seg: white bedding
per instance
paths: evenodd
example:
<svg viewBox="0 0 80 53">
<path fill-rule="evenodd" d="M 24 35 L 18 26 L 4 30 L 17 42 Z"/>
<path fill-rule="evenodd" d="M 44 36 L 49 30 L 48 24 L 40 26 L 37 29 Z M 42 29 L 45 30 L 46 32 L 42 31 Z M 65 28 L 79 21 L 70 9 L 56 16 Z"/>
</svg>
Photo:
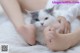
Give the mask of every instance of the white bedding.
<svg viewBox="0 0 80 53">
<path fill-rule="evenodd" d="M 27 44 L 20 36 L 15 30 L 15 29 L 10 21 L 6 20 L 8 21 L 6 21 L 5 17 L 3 18 L 0 17 L 0 22 L 1 20 L 0 25 L 0 43 L 4 44 L 3 43 L 9 44 L 9 53 L 80 53 L 80 44 L 75 46 L 75 47 L 72 48 L 65 51 L 60 51 L 56 52 L 52 51 L 54 52 L 51 51 L 46 47 L 39 45 L 31 46 L 27 46 Z M 11 26 L 10 27 L 10 25 L 11 25 Z"/>
</svg>

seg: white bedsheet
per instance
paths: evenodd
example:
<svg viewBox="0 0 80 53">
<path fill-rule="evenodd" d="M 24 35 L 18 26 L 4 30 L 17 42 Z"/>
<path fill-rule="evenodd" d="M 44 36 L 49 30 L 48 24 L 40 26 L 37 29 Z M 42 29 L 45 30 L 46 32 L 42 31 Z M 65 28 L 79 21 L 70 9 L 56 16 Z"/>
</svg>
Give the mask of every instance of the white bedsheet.
<svg viewBox="0 0 80 53">
<path fill-rule="evenodd" d="M 75 46 L 75 47 L 72 48 L 67 50 L 68 51 L 62 51 L 54 52 L 53 50 L 53 52 L 46 47 L 40 45 L 30 46 L 31 47 L 27 46 L 27 42 L 26 44 L 25 42 L 15 30 L 15 29 L 10 21 L 6 21 L 6 19 L 5 18 L 1 18 L 0 16 L 0 22 L 1 20 L 0 25 L 0 43 L 4 43 L 9 44 L 9 53 L 80 53 L 80 44 Z M 10 25 L 11 25 L 11 26 L 10 27 Z"/>
</svg>

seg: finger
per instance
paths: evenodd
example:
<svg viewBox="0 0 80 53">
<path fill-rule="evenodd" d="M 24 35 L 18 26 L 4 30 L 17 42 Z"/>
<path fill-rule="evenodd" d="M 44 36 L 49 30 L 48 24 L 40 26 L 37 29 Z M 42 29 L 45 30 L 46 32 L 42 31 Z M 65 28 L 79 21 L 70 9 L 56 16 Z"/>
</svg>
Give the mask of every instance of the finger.
<svg viewBox="0 0 80 53">
<path fill-rule="evenodd" d="M 47 40 L 50 44 L 51 42 L 51 40 L 54 39 L 54 36 L 51 32 L 46 38 L 46 42 Z"/>
<path fill-rule="evenodd" d="M 66 34 L 69 33 L 69 29 L 67 25 L 66 32 Z"/>
<path fill-rule="evenodd" d="M 68 28 L 68 32 L 69 34 L 71 30 L 71 26 L 69 24 Z"/>
<path fill-rule="evenodd" d="M 55 34 L 51 33 L 53 34 L 50 34 L 50 39 L 54 39 L 55 38 Z"/>
<path fill-rule="evenodd" d="M 61 27 L 60 32 L 62 34 L 64 34 L 64 29 L 65 28 Z"/>
<path fill-rule="evenodd" d="M 45 41 L 48 43 L 51 43 L 53 39 L 53 36 L 52 36 L 48 37 L 49 38 Z"/>
<path fill-rule="evenodd" d="M 49 41 L 51 44 L 51 40 L 54 38 L 51 34 L 50 36 Z"/>
<path fill-rule="evenodd" d="M 68 32 L 68 26 L 66 22 L 65 21 L 64 28 L 64 34 L 67 34 Z"/>
<path fill-rule="evenodd" d="M 64 34 L 67 34 L 68 32 L 68 28 L 65 24 L 65 27 Z"/>
<path fill-rule="evenodd" d="M 51 43 L 51 39 L 46 39 L 46 43 Z"/>
<path fill-rule="evenodd" d="M 69 33 L 69 28 L 70 27 L 66 26 L 66 34 Z"/>
<path fill-rule="evenodd" d="M 59 33 L 63 34 L 63 31 L 61 30 L 60 29 Z"/>
<path fill-rule="evenodd" d="M 64 34 L 65 32 L 65 27 L 63 23 L 61 23 L 60 29 L 60 33 Z"/>
<path fill-rule="evenodd" d="M 66 33 L 70 33 L 70 26 L 67 22 L 66 27 Z"/>
<path fill-rule="evenodd" d="M 51 28 L 53 27 L 49 26 L 45 28 L 45 31 L 51 31 Z"/>
</svg>

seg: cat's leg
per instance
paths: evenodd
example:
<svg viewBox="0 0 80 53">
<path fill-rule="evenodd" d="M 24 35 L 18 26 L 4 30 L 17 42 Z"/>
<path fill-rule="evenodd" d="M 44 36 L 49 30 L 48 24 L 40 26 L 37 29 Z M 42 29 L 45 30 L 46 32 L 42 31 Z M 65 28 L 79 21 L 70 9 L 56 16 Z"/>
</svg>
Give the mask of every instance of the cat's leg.
<svg viewBox="0 0 80 53">
<path fill-rule="evenodd" d="M 52 30 L 48 29 L 50 30 L 45 31 L 44 35 L 45 33 L 45 36 L 49 36 L 49 34 L 52 35 L 51 38 L 52 38 L 51 41 L 46 41 L 47 47 L 51 49 L 52 50 L 58 51 L 61 50 L 65 50 L 75 45 L 80 42 L 80 29 L 79 29 L 72 33 L 66 34 L 62 34 L 56 33 L 56 32 L 53 28 Z M 52 34 L 50 34 L 50 33 L 51 33 Z"/>
</svg>

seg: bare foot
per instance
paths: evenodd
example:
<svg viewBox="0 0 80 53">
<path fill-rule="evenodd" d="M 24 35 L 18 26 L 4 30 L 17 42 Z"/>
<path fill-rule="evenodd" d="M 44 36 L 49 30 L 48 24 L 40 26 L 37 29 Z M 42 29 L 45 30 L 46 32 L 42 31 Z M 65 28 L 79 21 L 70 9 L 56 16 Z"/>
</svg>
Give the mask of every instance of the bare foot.
<svg viewBox="0 0 80 53">
<path fill-rule="evenodd" d="M 71 44 L 71 41 L 68 40 L 70 40 L 69 36 L 64 34 L 65 35 L 59 34 L 57 33 L 54 28 L 50 28 L 52 29 L 48 29 L 44 32 L 46 43 L 48 48 L 55 51 L 65 50 L 69 48 L 70 48 Z"/>
<path fill-rule="evenodd" d="M 36 37 L 35 33 L 36 31 L 35 27 L 31 24 L 27 25 L 29 24 L 25 25 L 23 25 L 17 28 L 17 30 L 22 36 L 26 42 L 30 45 L 34 45 L 36 42 Z"/>
<path fill-rule="evenodd" d="M 48 45 L 46 46 L 52 50 L 56 51 L 65 50 L 79 43 L 80 43 L 80 28 L 79 28 L 73 32 L 72 33 L 64 34 L 60 34 L 57 32 L 56 31 L 55 27 L 51 26 L 50 26 L 45 29 L 44 30 L 45 39 L 45 43 Z"/>
</svg>

